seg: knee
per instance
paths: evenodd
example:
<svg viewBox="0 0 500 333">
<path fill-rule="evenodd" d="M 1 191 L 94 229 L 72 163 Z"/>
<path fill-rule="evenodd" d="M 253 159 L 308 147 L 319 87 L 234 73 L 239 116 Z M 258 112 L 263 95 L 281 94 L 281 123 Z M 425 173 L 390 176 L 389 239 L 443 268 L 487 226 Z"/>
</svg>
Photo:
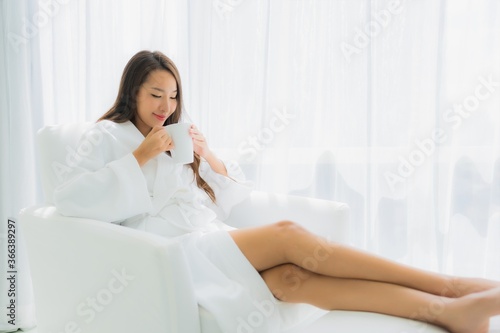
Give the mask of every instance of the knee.
<svg viewBox="0 0 500 333">
<path fill-rule="evenodd" d="M 280 237 L 283 237 L 288 239 L 296 235 L 305 231 L 306 230 L 295 222 L 286 220 L 282 220 L 284 221 L 276 222 L 274 225 L 275 230 L 275 234 Z"/>
<path fill-rule="evenodd" d="M 306 270 L 293 264 L 284 264 L 261 273 L 262 277 L 268 286 L 273 295 L 279 300 L 284 301 L 296 301 L 297 295 L 300 294 L 300 290 L 308 279 L 312 276 L 313 273 Z"/>
</svg>

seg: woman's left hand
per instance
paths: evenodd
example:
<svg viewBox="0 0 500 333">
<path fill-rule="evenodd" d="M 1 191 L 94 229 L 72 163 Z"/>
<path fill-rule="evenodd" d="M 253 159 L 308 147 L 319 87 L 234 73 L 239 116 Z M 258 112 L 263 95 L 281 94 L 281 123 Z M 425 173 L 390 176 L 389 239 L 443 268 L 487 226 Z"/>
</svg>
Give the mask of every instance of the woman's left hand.
<svg viewBox="0 0 500 333">
<path fill-rule="evenodd" d="M 204 158 L 206 159 L 207 157 L 211 152 L 209 148 L 206 140 L 203 134 L 199 131 L 195 125 L 191 125 L 189 132 L 193 140 L 193 148 L 194 152 L 198 154 L 199 156 Z"/>
<path fill-rule="evenodd" d="M 189 132 L 192 138 L 193 142 L 193 148 L 194 152 L 198 154 L 198 155 L 206 160 L 212 169 L 214 171 L 224 176 L 228 176 L 228 174 L 224 163 L 216 157 L 213 153 L 209 148 L 205 138 L 203 134 L 199 131 L 195 125 L 191 125 Z"/>
</svg>

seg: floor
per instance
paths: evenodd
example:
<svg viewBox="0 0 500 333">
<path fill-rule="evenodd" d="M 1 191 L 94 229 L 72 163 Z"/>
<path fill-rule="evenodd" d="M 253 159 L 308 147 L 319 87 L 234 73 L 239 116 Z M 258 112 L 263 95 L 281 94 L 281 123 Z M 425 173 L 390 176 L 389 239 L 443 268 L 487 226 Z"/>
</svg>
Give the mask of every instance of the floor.
<svg viewBox="0 0 500 333">
<path fill-rule="evenodd" d="M 344 318 L 347 320 L 339 320 L 338 316 L 330 316 L 323 319 L 312 325 L 307 331 L 307 333 L 311 333 L 311 328 L 314 333 L 332 333 L 332 327 L 335 327 L 335 324 L 339 324 L 342 326 L 342 332 L 347 333 L 366 333 L 366 327 L 361 329 L 362 324 L 353 322 L 347 323 L 348 318 Z M 492 318 L 489 333 L 500 333 L 500 316 Z M 393 325 L 392 329 L 387 326 L 388 330 L 384 330 L 384 333 L 401 333 L 400 329 Z M 38 333 L 35 327 L 35 329 L 24 331 L 18 331 L 18 333 L 24 332 L 31 333 Z M 346 323 L 348 325 L 352 324 L 352 329 L 346 330 L 345 327 Z M 338 332 L 338 325 L 334 331 Z M 420 327 L 419 332 L 422 332 L 422 327 Z M 376 326 L 371 328 L 376 330 Z M 331 321 L 335 321 L 334 325 Z M 375 319 L 374 323 L 378 322 Z M 369 320 L 372 321 L 373 317 Z M 412 331 L 407 333 L 413 333 Z"/>
</svg>

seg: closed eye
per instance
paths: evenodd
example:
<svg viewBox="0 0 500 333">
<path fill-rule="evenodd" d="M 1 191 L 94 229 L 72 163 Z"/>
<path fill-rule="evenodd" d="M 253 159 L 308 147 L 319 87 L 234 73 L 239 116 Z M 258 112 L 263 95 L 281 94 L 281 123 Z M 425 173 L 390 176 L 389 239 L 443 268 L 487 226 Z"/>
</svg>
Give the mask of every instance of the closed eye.
<svg viewBox="0 0 500 333">
<path fill-rule="evenodd" d="M 177 96 L 173 97 L 170 98 L 175 100 L 176 98 L 177 100 Z"/>
<path fill-rule="evenodd" d="M 152 97 L 157 98 L 161 98 L 161 96 L 159 95 L 151 94 Z"/>
</svg>

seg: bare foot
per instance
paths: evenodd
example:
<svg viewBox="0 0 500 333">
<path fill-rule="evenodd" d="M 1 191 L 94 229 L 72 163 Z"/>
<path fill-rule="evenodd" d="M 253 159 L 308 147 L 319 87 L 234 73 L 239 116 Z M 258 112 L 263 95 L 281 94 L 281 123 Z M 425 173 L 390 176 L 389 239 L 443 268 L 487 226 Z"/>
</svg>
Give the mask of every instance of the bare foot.
<svg viewBox="0 0 500 333">
<path fill-rule="evenodd" d="M 500 314 L 500 287 L 472 294 L 456 299 L 452 302 L 448 303 L 447 308 L 438 320 L 443 326 L 453 333 L 487 333 L 489 329 L 489 321 L 490 317 Z"/>
<path fill-rule="evenodd" d="M 488 290 L 500 287 L 500 281 L 497 281 L 480 278 L 470 278 L 454 277 L 450 277 L 445 289 L 444 289 L 440 295 L 455 298 L 464 296 L 479 292 Z"/>
</svg>

